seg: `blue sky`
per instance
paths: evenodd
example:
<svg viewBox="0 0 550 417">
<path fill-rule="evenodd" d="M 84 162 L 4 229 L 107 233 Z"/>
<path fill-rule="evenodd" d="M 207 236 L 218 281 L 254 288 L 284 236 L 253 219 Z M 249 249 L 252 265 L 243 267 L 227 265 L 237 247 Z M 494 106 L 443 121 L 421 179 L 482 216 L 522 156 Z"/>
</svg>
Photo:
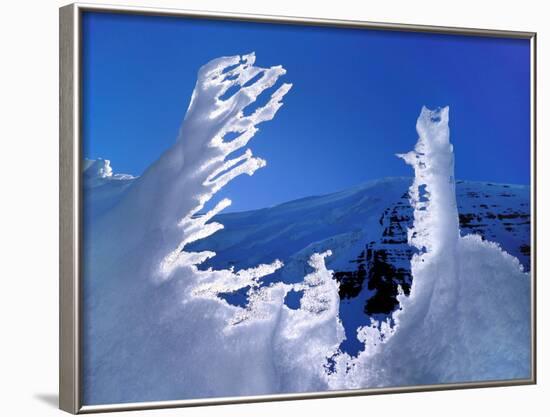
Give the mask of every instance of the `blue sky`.
<svg viewBox="0 0 550 417">
<path fill-rule="evenodd" d="M 259 66 L 283 65 L 288 71 L 283 80 L 294 84 L 275 119 L 262 125 L 250 145 L 255 154 L 267 160 L 268 165 L 251 176 L 239 177 L 221 192 L 233 200 L 230 212 L 270 206 L 301 197 L 338 191 L 372 179 L 388 176 L 411 176 L 413 171 L 393 154 L 412 149 L 416 141 L 415 123 L 422 105 L 432 108 L 450 104 L 451 140 L 455 146 L 456 178 L 529 185 L 530 158 L 529 135 L 529 41 L 520 40 L 319 27 L 204 20 L 86 12 L 83 19 L 83 136 L 85 157 L 110 159 L 115 172 L 138 175 L 173 144 L 190 99 L 199 67 L 213 58 L 256 51 Z"/>
</svg>

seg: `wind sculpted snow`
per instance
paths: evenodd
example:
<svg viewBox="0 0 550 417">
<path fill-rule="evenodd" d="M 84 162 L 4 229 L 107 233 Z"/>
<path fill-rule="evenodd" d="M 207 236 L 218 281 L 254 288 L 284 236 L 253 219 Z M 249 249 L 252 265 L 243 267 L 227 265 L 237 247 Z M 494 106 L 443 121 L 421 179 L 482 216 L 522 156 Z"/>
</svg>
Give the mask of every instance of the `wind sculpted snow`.
<svg viewBox="0 0 550 417">
<path fill-rule="evenodd" d="M 358 336 L 364 340 L 365 348 L 356 359 L 343 354 L 336 358 L 336 371 L 332 376 L 332 387 L 400 386 L 505 379 L 530 378 L 530 280 L 517 259 L 502 250 L 497 244 L 486 241 L 475 235 L 460 237 L 455 194 L 453 148 L 449 141 L 449 108 L 432 111 L 423 108 L 417 122 L 418 141 L 414 151 L 399 156 L 414 168 L 415 178 L 409 193 L 414 210 L 414 225 L 409 231 L 409 243 L 420 251 L 412 257 L 411 266 L 413 281 L 410 296 L 399 295 L 401 309 L 393 316 L 396 324 L 393 328 L 387 323 L 375 323 L 358 329 Z"/>
<path fill-rule="evenodd" d="M 308 255 L 308 272 L 292 283 L 274 279 L 267 285 L 260 282 L 283 268 L 283 262 L 276 258 L 241 269 L 198 268 L 217 254 L 211 250 L 192 251 L 189 245 L 207 238 L 224 227 L 213 218 L 232 203 L 227 198 L 214 203 L 216 193 L 240 174 L 252 175 L 267 164 L 247 147 L 261 123 L 274 119 L 292 85 L 279 81 L 286 71 L 280 66 L 262 68 L 255 66 L 255 54 L 218 58 L 200 68 L 196 85 L 176 143 L 138 178 L 114 174 L 107 160 L 90 161 L 85 164 L 83 356 L 84 404 L 96 404 L 253 395 L 489 379 L 527 377 L 529 372 L 529 278 L 517 260 L 495 245 L 473 236 L 460 237 L 453 179 L 453 157 L 448 128 L 448 109 L 434 112 L 423 109 L 416 125 L 420 138 L 414 151 L 402 156 L 415 170 L 416 178 L 410 191 L 414 212 L 414 226 L 409 232 L 409 243 L 420 251 L 412 260 L 413 283 L 409 297 L 399 294 L 401 310 L 395 313 L 395 327 L 381 321 L 357 328 L 357 336 L 365 348 L 354 358 L 339 349 L 346 336 L 339 316 L 339 284 L 324 262 L 331 250 L 313 251 Z M 228 303 L 221 295 L 245 288 L 248 302 L 242 306 Z M 247 112 L 263 91 L 276 87 L 267 104 Z M 284 301 L 290 291 L 302 294 L 296 309 L 287 307 Z M 205 206 L 212 200 L 213 208 L 204 213 Z"/>
<path fill-rule="evenodd" d="M 301 309 L 291 310 L 284 306 L 284 296 L 295 286 L 278 283 L 259 289 L 257 280 L 283 266 L 279 260 L 238 271 L 228 269 L 200 271 L 196 266 L 216 254 L 211 251 L 185 251 L 189 243 L 205 238 L 224 226 L 210 219 L 232 202 L 222 199 L 206 215 L 199 212 L 222 187 L 241 174 L 250 175 L 267 164 L 247 149 L 239 156 L 228 159 L 229 155 L 245 147 L 258 130 L 258 124 L 272 119 L 282 105 L 282 100 L 292 85 L 281 83 L 266 104 L 245 116 L 244 111 L 265 90 L 276 85 L 286 71 L 280 66 L 261 68 L 254 65 L 255 54 L 215 59 L 200 69 L 196 86 L 176 143 L 139 178 L 128 183 L 129 177 L 113 176 L 107 160 L 87 164 L 90 175 L 96 174 L 86 193 L 84 295 L 84 402 L 90 404 L 263 394 L 293 390 L 322 390 L 328 387 L 321 377 L 326 358 L 334 354 L 342 336 L 338 313 L 337 284 L 324 266 L 325 254 L 311 256 L 312 271 L 297 288 L 304 292 Z M 217 294 L 248 285 L 250 302 L 246 308 L 229 305 Z M 301 366 L 313 374 L 293 388 L 290 368 L 297 372 Z M 300 337 L 307 336 L 313 342 L 306 351 Z"/>
</svg>

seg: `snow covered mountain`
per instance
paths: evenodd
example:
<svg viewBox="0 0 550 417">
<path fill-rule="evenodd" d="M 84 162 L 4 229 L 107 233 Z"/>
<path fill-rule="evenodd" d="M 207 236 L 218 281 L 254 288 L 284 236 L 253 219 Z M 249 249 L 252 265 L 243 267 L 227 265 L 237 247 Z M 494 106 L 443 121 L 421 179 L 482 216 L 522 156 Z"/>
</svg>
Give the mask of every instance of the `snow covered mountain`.
<svg viewBox="0 0 550 417">
<path fill-rule="evenodd" d="M 217 255 L 207 260 L 200 268 L 220 269 L 233 267 L 238 270 L 276 259 L 283 261 L 284 267 L 262 280 L 264 285 L 277 281 L 295 283 L 312 270 L 308 263 L 310 256 L 330 249 L 333 254 L 324 261 L 339 283 L 340 315 L 348 336 L 340 348 L 354 356 L 363 346 L 354 334 L 358 326 L 369 324 L 371 315 L 380 321 L 400 307 L 397 298 L 399 286 L 408 296 L 412 281 L 410 262 L 414 249 L 407 242 L 407 231 L 412 225 L 413 210 L 409 201 L 408 189 L 412 182 L 412 178 L 386 178 L 328 195 L 309 197 L 262 209 L 244 212 L 221 214 L 214 219 L 225 227 L 206 239 L 195 242 L 188 247 L 192 250 L 213 250 Z M 499 243 L 504 250 L 519 259 L 525 271 L 530 271 L 530 187 L 486 182 L 457 181 L 456 189 L 461 235 L 477 234 L 488 240 Z M 248 286 L 239 290 L 221 295 L 229 304 L 246 306 Z M 285 303 L 290 307 L 299 305 L 300 293 L 290 292 Z"/>
</svg>

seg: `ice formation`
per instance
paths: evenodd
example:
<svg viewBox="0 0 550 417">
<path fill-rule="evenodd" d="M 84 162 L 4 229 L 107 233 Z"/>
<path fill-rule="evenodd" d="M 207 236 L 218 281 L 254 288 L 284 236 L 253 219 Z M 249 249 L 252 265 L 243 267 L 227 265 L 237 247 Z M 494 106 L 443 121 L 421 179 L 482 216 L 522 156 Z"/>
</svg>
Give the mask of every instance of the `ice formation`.
<svg viewBox="0 0 550 417">
<path fill-rule="evenodd" d="M 108 161 L 87 161 L 84 172 L 96 174 L 85 193 L 85 248 L 86 260 L 84 274 L 84 400 L 87 404 L 262 394 L 289 391 L 292 379 L 289 370 L 305 366 L 318 376 L 303 381 L 295 390 L 320 390 L 327 387 L 319 383 L 327 357 L 333 354 L 341 339 L 341 325 L 338 319 L 337 285 L 323 264 L 327 253 L 311 257 L 311 272 L 299 288 L 304 291 L 303 308 L 291 312 L 283 303 L 285 295 L 294 286 L 278 283 L 259 289 L 258 280 L 283 266 L 278 260 L 243 270 L 200 270 L 196 267 L 216 253 L 209 251 L 187 252 L 186 245 L 209 236 L 224 226 L 210 220 L 232 202 L 224 198 L 205 214 L 200 212 L 216 192 L 238 175 L 251 175 L 266 163 L 247 149 L 239 156 L 228 159 L 229 155 L 246 146 L 258 130 L 257 125 L 274 117 L 292 84 L 282 83 L 265 105 L 245 116 L 244 111 L 265 90 L 275 85 L 285 71 L 282 67 L 261 68 L 254 65 L 254 54 L 216 59 L 202 67 L 177 142 L 138 179 L 113 175 Z M 250 303 L 244 308 L 228 305 L 217 294 L 248 286 Z M 309 334 L 311 343 L 307 349 L 300 338 Z M 238 89 L 232 96 L 225 97 L 232 86 Z M 306 365 L 300 362 L 306 355 L 309 359 Z"/>
<path fill-rule="evenodd" d="M 217 254 L 209 250 L 192 251 L 188 246 L 221 230 L 223 225 L 211 219 L 232 203 L 224 198 L 204 214 L 204 209 L 215 193 L 241 173 L 251 175 L 267 163 L 247 149 L 238 156 L 231 156 L 247 145 L 262 122 L 273 119 L 292 84 L 277 83 L 285 71 L 282 67 L 261 68 L 254 65 L 254 54 L 216 59 L 202 67 L 177 142 L 138 178 L 114 174 L 107 160 L 85 162 L 84 315 L 84 400 L 86 404 L 184 399 L 297 392 L 524 377 L 529 376 L 529 276 L 523 272 L 518 260 L 491 243 L 474 236 L 459 236 L 453 174 L 453 151 L 449 142 L 448 109 L 433 111 L 423 109 L 416 126 L 420 137 L 415 150 L 401 157 L 415 169 L 415 180 L 409 191 L 414 210 L 414 226 L 409 232 L 409 242 L 419 250 L 412 260 L 413 285 L 410 297 L 400 296 L 402 310 L 395 314 L 396 326 L 377 322 L 356 329 L 364 348 L 356 358 L 337 350 L 345 336 L 339 316 L 338 284 L 324 263 L 331 251 L 309 253 L 309 272 L 295 283 L 274 282 L 264 286 L 259 281 L 284 266 L 278 258 L 240 270 L 197 267 Z M 229 305 L 220 295 L 246 287 L 248 303 L 244 306 Z M 266 104 L 245 116 L 245 111 L 266 89 L 279 85 Z M 284 299 L 291 290 L 303 294 L 296 310 L 285 305 Z"/>
<path fill-rule="evenodd" d="M 391 328 L 385 322 L 358 329 L 360 336 L 365 342 L 365 349 L 357 358 L 337 357 L 337 372 L 333 375 L 331 385 L 336 388 L 349 387 L 398 386 L 523 378 L 530 376 L 530 280 L 516 258 L 503 251 L 497 244 L 486 241 L 475 235 L 460 237 L 455 197 L 453 148 L 449 141 L 449 108 L 432 111 L 423 108 L 417 122 L 418 141 L 414 151 L 399 156 L 414 168 L 415 178 L 409 193 L 414 210 L 414 225 L 409 232 L 409 243 L 418 249 L 411 262 L 413 281 L 410 297 L 400 296 L 401 310 L 395 314 L 396 327 Z"/>
</svg>

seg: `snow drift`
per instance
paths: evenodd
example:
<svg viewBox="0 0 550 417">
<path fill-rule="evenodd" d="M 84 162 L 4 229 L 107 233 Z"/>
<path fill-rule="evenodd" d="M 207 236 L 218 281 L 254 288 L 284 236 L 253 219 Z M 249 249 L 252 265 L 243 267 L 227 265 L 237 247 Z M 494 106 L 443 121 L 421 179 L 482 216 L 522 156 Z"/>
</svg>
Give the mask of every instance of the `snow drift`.
<svg viewBox="0 0 550 417">
<path fill-rule="evenodd" d="M 459 237 L 454 189 L 452 148 L 449 142 L 447 108 L 436 113 L 423 109 L 416 126 L 420 137 L 416 150 L 402 157 L 415 168 L 416 178 L 410 193 L 414 209 L 414 225 L 409 234 L 409 243 L 420 250 L 411 263 L 414 280 L 410 297 L 400 296 L 402 308 L 396 315 L 396 326 L 378 323 L 357 328 L 358 337 L 365 345 L 356 358 L 338 350 L 345 336 L 339 316 L 338 284 L 324 262 L 332 251 L 311 252 L 308 259 L 310 272 L 292 284 L 275 279 L 267 286 L 259 282 L 284 266 L 277 258 L 239 270 L 198 267 L 217 254 L 210 250 L 192 251 L 188 246 L 221 230 L 223 225 L 211 219 L 232 203 L 226 199 L 217 202 L 203 215 L 203 210 L 221 188 L 240 174 L 252 175 L 267 164 L 248 149 L 235 156 L 257 134 L 259 124 L 274 118 L 292 84 L 278 82 L 286 71 L 280 66 L 262 68 L 255 66 L 255 54 L 214 59 L 199 70 L 197 83 L 176 143 L 138 178 L 113 174 L 108 161 L 92 161 L 85 164 L 83 354 L 84 404 L 97 404 L 316 391 L 334 389 L 525 377 L 529 376 L 529 279 L 517 260 L 493 244 L 472 236 Z M 248 302 L 245 306 L 229 305 L 220 295 L 245 287 Z M 244 112 L 267 88 L 278 86 L 266 104 L 246 116 Z M 283 302 L 290 291 L 301 292 L 298 308 L 290 308 Z"/>
</svg>

